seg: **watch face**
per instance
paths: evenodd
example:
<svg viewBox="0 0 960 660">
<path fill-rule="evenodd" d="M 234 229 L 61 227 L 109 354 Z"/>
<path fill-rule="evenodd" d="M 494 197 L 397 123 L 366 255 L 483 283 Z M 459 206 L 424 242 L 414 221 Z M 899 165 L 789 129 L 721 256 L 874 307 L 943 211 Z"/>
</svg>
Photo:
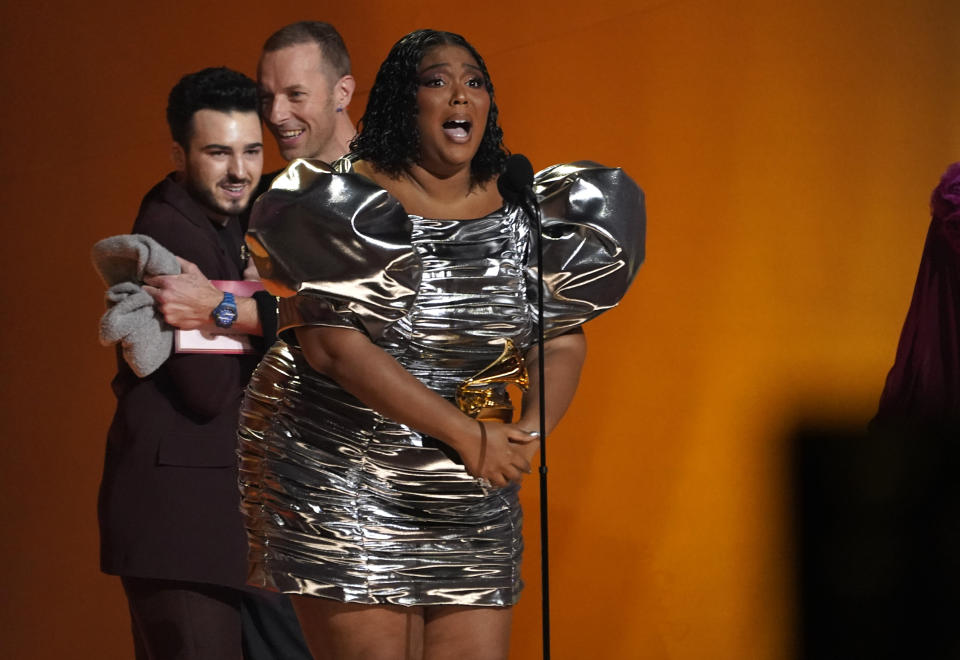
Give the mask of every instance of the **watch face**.
<svg viewBox="0 0 960 660">
<path fill-rule="evenodd" d="M 221 303 L 214 311 L 214 318 L 215 324 L 219 327 L 230 327 L 237 317 L 237 311 L 235 307 L 225 305 Z"/>
</svg>

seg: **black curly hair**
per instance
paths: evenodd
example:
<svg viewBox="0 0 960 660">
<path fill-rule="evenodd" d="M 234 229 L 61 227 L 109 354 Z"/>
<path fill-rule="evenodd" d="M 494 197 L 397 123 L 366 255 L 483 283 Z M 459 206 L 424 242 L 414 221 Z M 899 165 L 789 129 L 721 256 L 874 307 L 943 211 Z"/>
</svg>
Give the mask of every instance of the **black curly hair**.
<svg viewBox="0 0 960 660">
<path fill-rule="evenodd" d="M 172 138 L 187 151 L 193 131 L 193 117 L 196 112 L 203 109 L 210 109 L 225 112 L 235 111 L 256 113 L 258 109 L 258 96 L 256 83 L 244 74 L 225 67 L 211 67 L 184 76 L 173 88 L 169 94 L 166 115 Z"/>
<path fill-rule="evenodd" d="M 477 152 L 471 162 L 471 177 L 474 182 L 484 182 L 501 173 L 508 153 L 503 146 L 503 132 L 498 123 L 498 111 L 494 97 L 494 89 L 484 61 L 477 51 L 459 34 L 433 30 L 419 30 L 406 35 L 395 44 L 378 71 L 364 114 L 359 123 L 360 130 L 349 146 L 354 155 L 373 164 L 379 169 L 396 176 L 418 161 L 420 153 L 420 137 L 417 125 L 418 106 L 416 98 L 419 83 L 418 72 L 420 63 L 427 51 L 436 46 L 451 45 L 464 48 L 473 56 L 482 72 L 486 89 L 490 97 L 490 107 L 484 133 Z"/>
</svg>

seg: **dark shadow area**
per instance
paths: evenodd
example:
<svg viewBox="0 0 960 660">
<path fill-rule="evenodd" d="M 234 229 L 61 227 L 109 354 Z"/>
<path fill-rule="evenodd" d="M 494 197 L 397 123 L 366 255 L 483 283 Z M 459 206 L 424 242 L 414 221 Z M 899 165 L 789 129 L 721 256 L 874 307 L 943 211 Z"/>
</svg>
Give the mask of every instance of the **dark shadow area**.
<svg viewBox="0 0 960 660">
<path fill-rule="evenodd" d="M 919 659 L 960 658 L 960 425 L 952 424 L 888 424 L 861 431 L 808 424 L 800 425 L 791 438 L 798 591 L 798 660 L 856 659 Z"/>
</svg>

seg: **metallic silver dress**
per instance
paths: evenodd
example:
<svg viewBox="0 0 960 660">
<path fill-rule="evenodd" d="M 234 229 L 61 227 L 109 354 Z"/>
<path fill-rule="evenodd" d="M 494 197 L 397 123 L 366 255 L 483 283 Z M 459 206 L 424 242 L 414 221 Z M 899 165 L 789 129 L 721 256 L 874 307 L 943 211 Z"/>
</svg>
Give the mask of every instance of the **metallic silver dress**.
<svg viewBox="0 0 960 660">
<path fill-rule="evenodd" d="M 352 173 L 349 159 L 330 168 L 316 161 L 294 161 L 256 205 L 248 241 L 269 290 L 291 296 L 280 301 L 280 325 L 283 338 L 267 354 L 252 378 L 241 414 L 239 439 L 240 482 L 250 547 L 250 583 L 262 587 L 365 604 L 506 606 L 515 603 L 522 587 L 518 568 L 523 544 L 517 486 L 487 489 L 467 473 L 455 452 L 441 442 L 378 414 L 308 365 L 290 329 L 306 325 L 347 327 L 361 331 L 431 389 L 453 401 L 456 386 L 499 357 L 508 337 L 524 352 L 536 335 L 535 243 L 528 219 L 518 208 L 509 205 L 481 219 L 439 220 L 407 215 L 396 199 L 364 177 Z M 618 303 L 642 261 L 645 224 L 642 191 L 620 170 L 584 163 L 551 167 L 537 175 L 535 188 L 544 210 L 546 336 L 558 335 Z"/>
</svg>

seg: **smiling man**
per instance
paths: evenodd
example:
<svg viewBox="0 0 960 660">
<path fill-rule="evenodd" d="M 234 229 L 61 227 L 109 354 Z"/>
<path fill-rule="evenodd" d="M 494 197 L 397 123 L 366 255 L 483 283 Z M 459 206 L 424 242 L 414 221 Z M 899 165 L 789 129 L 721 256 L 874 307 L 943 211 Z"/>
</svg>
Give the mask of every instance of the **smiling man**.
<svg viewBox="0 0 960 660">
<path fill-rule="evenodd" d="M 241 634 L 242 615 L 271 597 L 246 586 L 247 543 L 238 508 L 236 430 L 241 395 L 259 355 L 174 354 L 156 371 L 143 378 L 137 377 L 123 359 L 118 359 L 118 372 L 112 384 L 118 403 L 109 432 L 99 503 L 102 570 L 121 577 L 130 608 L 136 658 L 156 660 L 252 657 Z M 186 274 L 174 278 L 242 280 L 247 262 L 239 216 L 246 209 L 261 177 L 263 153 L 256 84 L 244 75 L 225 68 L 209 68 L 183 77 L 170 93 L 167 116 L 173 141 L 172 154 L 176 170 L 144 196 L 132 233 L 147 234 L 175 254 L 187 258 Z M 215 300 L 193 327 L 224 332 L 272 335 L 275 331 L 275 302 L 265 291 L 239 301 L 216 291 Z M 257 658 L 308 657 L 284 652 Z M 163 277 L 150 280 L 163 288 Z"/>
<path fill-rule="evenodd" d="M 311 158 L 331 162 L 346 154 L 356 130 L 347 112 L 355 87 L 355 82 L 350 71 L 350 58 L 341 36 L 329 23 L 304 21 L 283 27 L 268 38 L 264 45 L 258 67 L 261 116 L 273 135 L 284 159 Z"/>
</svg>

